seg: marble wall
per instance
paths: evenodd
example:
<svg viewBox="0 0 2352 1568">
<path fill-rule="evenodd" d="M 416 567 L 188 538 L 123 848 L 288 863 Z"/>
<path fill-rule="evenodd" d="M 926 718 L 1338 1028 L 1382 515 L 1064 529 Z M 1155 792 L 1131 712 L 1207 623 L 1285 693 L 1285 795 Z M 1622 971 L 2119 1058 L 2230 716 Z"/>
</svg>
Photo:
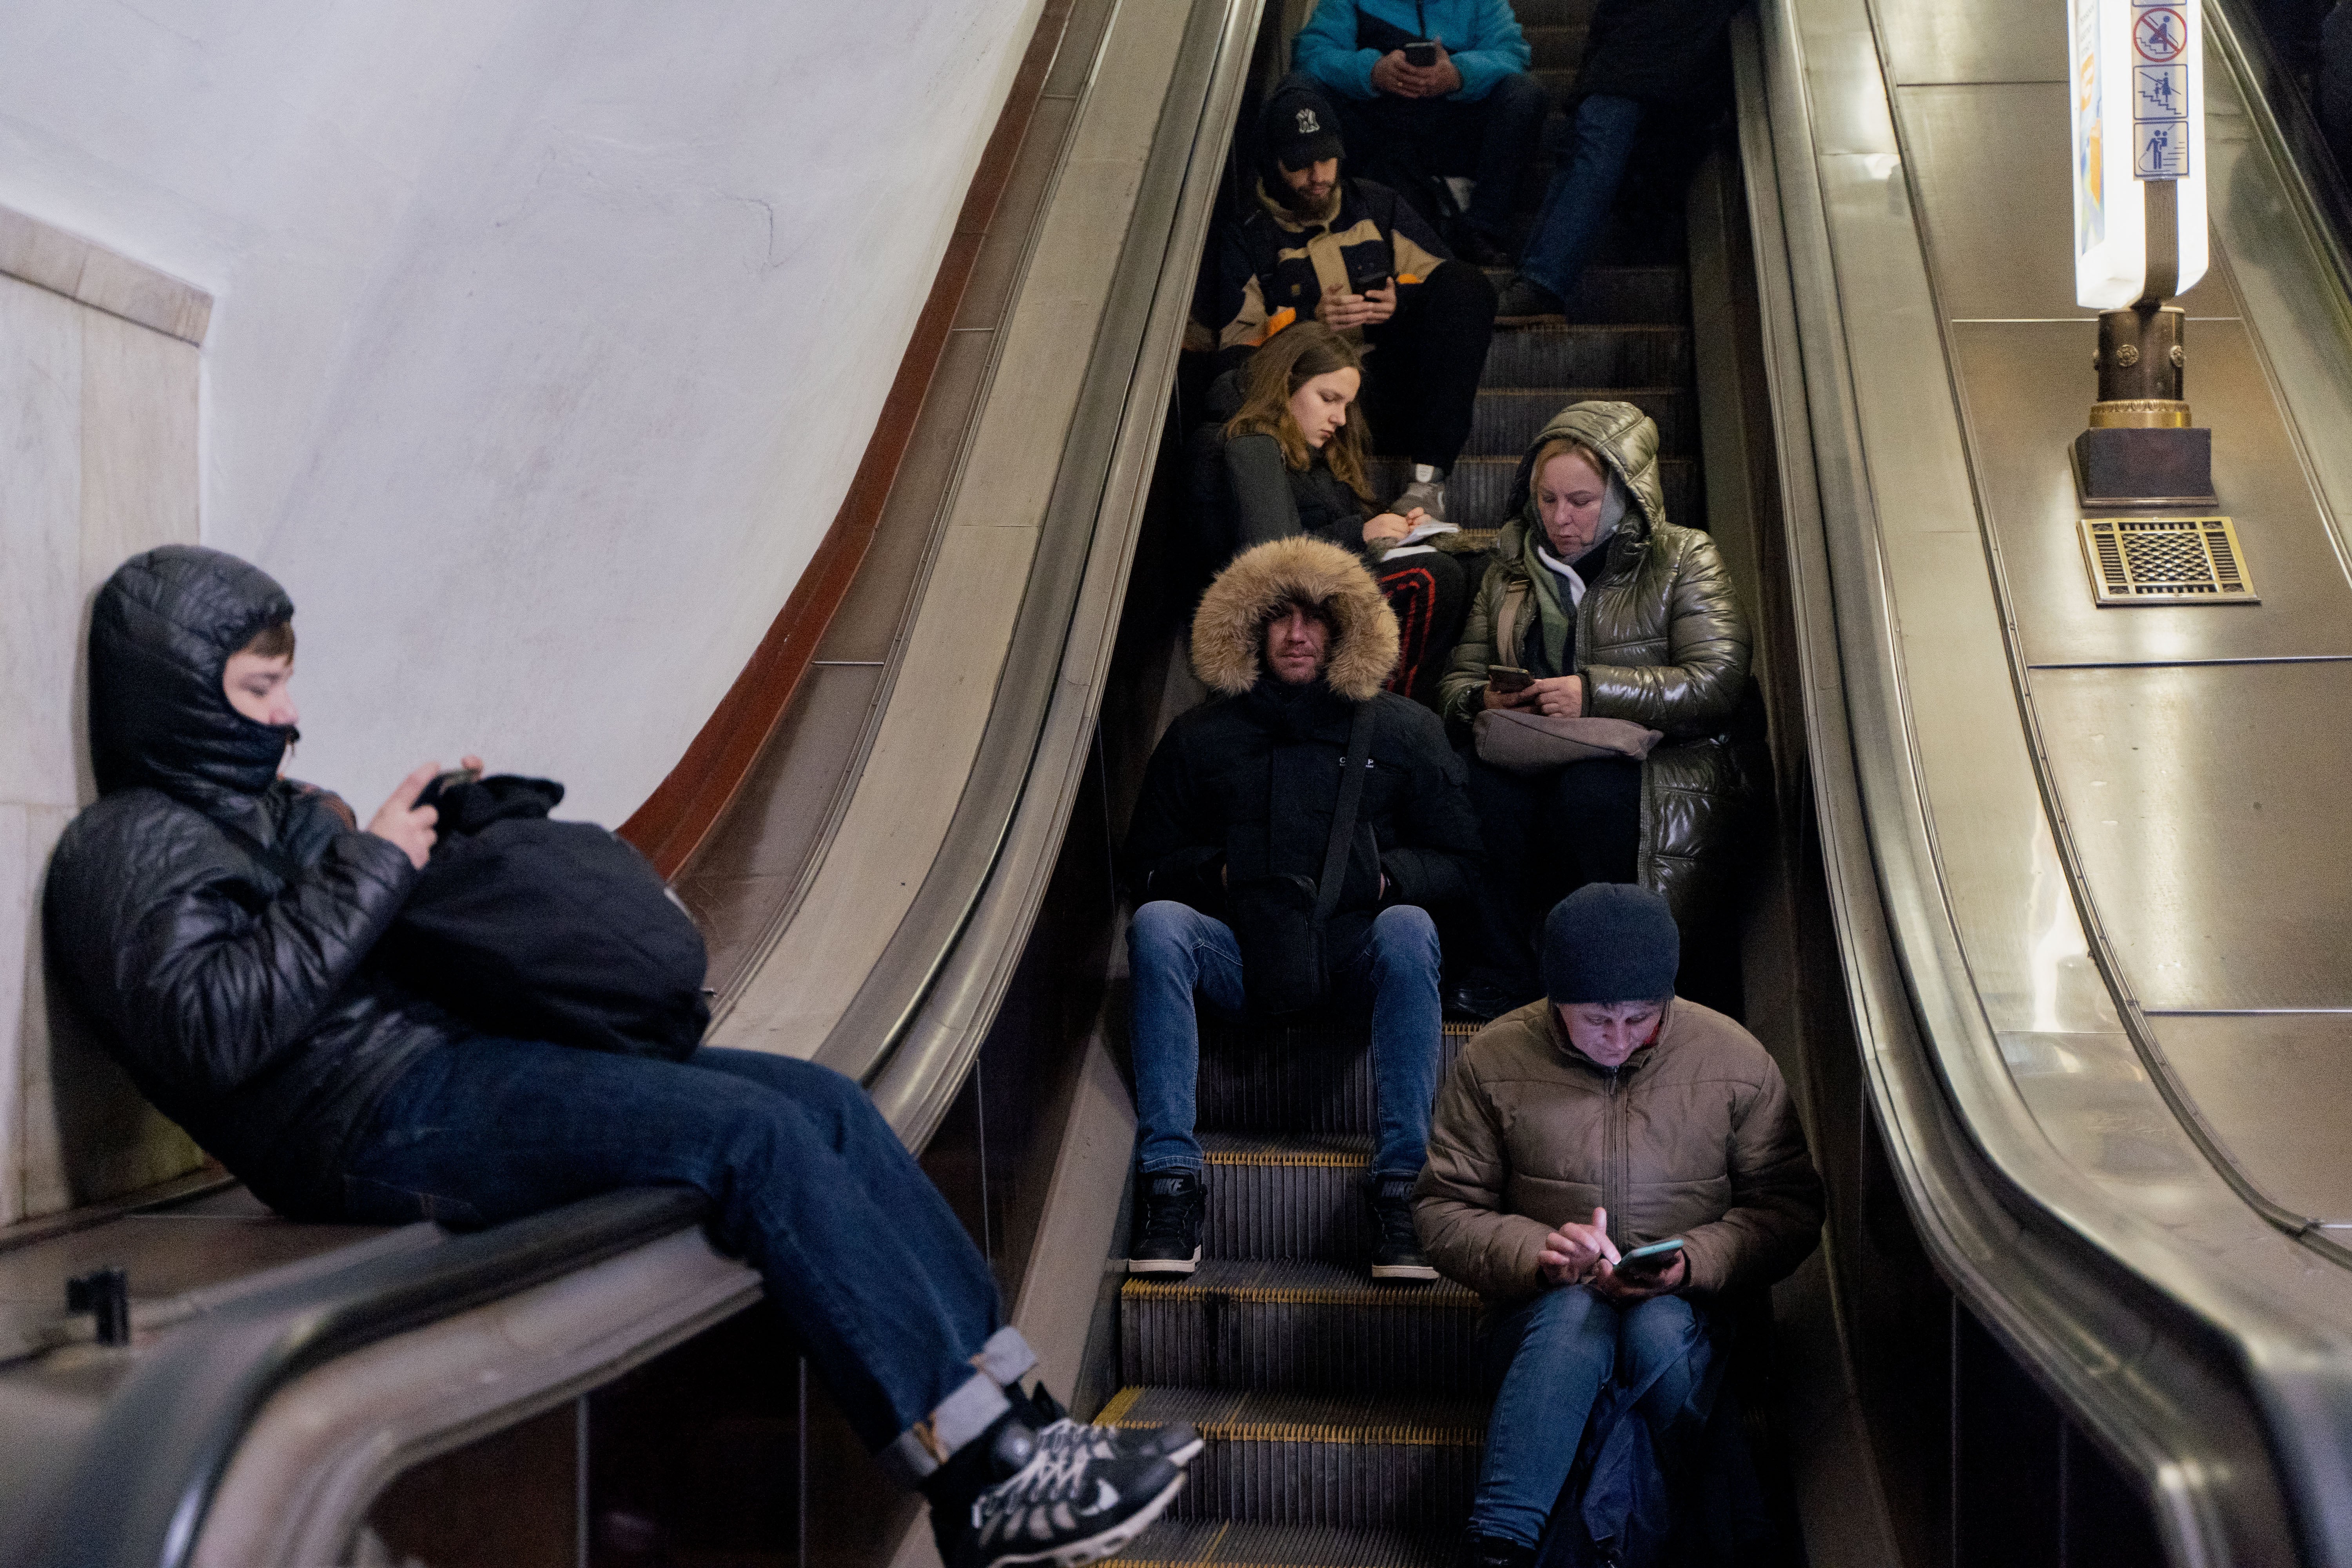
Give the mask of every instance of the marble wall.
<svg viewBox="0 0 2352 1568">
<path fill-rule="evenodd" d="M 50 851 L 72 814 L 92 795 L 84 731 L 84 643 L 91 593 L 123 557 L 158 543 L 197 539 L 199 348 L 210 304 L 201 291 L 68 235 L 0 209 L 0 1224 L 57 1211 L 151 1184 L 192 1168 L 201 1157 L 184 1136 L 149 1109 L 110 1061 L 52 1010 L 45 992 L 39 922 L 40 884 Z"/>
</svg>

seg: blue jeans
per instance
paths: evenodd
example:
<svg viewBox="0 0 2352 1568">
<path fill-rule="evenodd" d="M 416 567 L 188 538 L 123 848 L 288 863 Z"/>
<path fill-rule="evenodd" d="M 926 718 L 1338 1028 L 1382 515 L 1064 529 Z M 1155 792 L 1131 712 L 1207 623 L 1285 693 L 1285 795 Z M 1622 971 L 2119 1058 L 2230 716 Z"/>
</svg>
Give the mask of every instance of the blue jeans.
<svg viewBox="0 0 2352 1568">
<path fill-rule="evenodd" d="M 395 1081 L 342 1163 L 342 1208 L 352 1218 L 387 1224 L 432 1219 L 464 1228 L 497 1223 L 625 1186 L 691 1186 L 711 1200 L 708 1224 L 717 1247 L 751 1263 L 854 1428 L 903 1479 L 920 1479 L 936 1462 L 912 1431 L 925 1419 L 949 1451 L 1008 1408 L 1002 1389 L 1034 1362 L 1003 1319 L 994 1279 L 961 1223 L 856 1083 L 825 1068 L 772 1054 L 705 1047 L 683 1063 L 604 1054 L 537 1042 L 476 1037 L 436 1048 Z"/>
<path fill-rule="evenodd" d="M 1133 989 L 1132 1050 L 1137 1088 L 1138 1164 L 1144 1172 L 1202 1171 L 1204 1158 L 1194 1133 L 1200 1053 L 1195 995 L 1223 1010 L 1237 1014 L 1245 1005 L 1241 953 L 1232 928 L 1178 901 L 1156 900 L 1139 908 L 1128 933 Z M 1380 912 L 1365 942 L 1333 975 L 1335 994 L 1343 999 L 1370 998 L 1372 1061 L 1379 1126 L 1373 1175 L 1413 1176 L 1423 1166 L 1444 1023 L 1438 992 L 1439 944 L 1433 921 L 1418 907 L 1399 905 Z"/>
<path fill-rule="evenodd" d="M 1485 1349 L 1489 1382 L 1501 1375 L 1470 1517 L 1471 1532 L 1535 1546 L 1569 1475 L 1592 1405 L 1608 1377 L 1632 1386 L 1663 1365 L 1666 1369 L 1636 1407 L 1663 1447 L 1669 1432 L 1704 1423 L 1706 1412 L 1692 1408 L 1714 1351 L 1707 1325 L 1681 1296 L 1661 1296 L 1622 1310 L 1580 1286 L 1552 1289 L 1487 1324 Z"/>
<path fill-rule="evenodd" d="M 1553 176 L 1520 261 L 1519 272 L 1564 300 L 1575 289 L 1613 204 L 1641 123 L 1642 107 L 1636 100 L 1597 94 L 1583 99 L 1574 117 L 1575 146 L 1571 158 Z"/>
</svg>

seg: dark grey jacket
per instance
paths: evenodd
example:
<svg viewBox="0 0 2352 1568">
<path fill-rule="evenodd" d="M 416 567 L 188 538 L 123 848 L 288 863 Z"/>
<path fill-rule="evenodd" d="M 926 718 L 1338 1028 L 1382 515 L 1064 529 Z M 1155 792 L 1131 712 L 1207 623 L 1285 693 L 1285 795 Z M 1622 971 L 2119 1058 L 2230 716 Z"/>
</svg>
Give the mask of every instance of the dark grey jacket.
<svg viewBox="0 0 2352 1568">
<path fill-rule="evenodd" d="M 194 546 L 167 546 L 126 562 L 98 594 L 89 637 L 89 730 L 100 799 L 68 826 L 47 876 L 44 931 L 58 988 L 152 1101 L 281 1213 L 325 1217 L 337 1211 L 340 1156 L 384 1089 L 427 1049 L 468 1032 L 441 1011 L 362 966 L 370 949 L 396 915 L 416 874 L 396 845 L 350 827 L 324 793 L 276 778 L 289 733 L 236 714 L 221 686 L 227 657 L 264 626 L 291 616 L 291 603 L 270 577 L 232 556 Z"/>
</svg>

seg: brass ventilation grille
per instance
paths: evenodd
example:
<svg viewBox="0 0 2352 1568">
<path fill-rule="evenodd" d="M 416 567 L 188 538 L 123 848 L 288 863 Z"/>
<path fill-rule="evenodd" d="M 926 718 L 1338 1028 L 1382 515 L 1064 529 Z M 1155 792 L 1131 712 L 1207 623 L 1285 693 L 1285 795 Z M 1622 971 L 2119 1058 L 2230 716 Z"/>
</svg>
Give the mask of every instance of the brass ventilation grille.
<svg viewBox="0 0 2352 1568">
<path fill-rule="evenodd" d="M 2242 553 L 2230 517 L 2080 520 L 2081 542 L 2098 605 L 2259 604 L 2244 568 Z"/>
</svg>

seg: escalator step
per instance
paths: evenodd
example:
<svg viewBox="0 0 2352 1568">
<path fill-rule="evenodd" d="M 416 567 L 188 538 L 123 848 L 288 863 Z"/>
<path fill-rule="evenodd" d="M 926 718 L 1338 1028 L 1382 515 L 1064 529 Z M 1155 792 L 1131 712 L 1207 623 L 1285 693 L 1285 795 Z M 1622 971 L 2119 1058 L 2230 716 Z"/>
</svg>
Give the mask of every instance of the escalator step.
<svg viewBox="0 0 2352 1568">
<path fill-rule="evenodd" d="M 1131 1277 L 1120 1290 L 1122 1381 L 1210 1390 L 1276 1389 L 1369 1395 L 1383 1394 L 1457 1394 L 1475 1386 L 1475 1336 L 1479 1298 L 1445 1279 L 1428 1283 L 1373 1282 L 1360 1264 L 1207 1260 L 1190 1277 Z"/>
<path fill-rule="evenodd" d="M 1627 324 L 1543 326 L 1496 330 L 1491 342 L 1481 384 L 1489 387 L 1608 386 L 1653 387 L 1685 384 L 1691 376 L 1691 330 L 1682 326 Z"/>
<path fill-rule="evenodd" d="M 1554 26 L 1588 26 L 1599 0 L 1513 0 L 1512 10 L 1522 28 Z"/>
<path fill-rule="evenodd" d="M 1115 1397 L 1097 1419 L 1119 1426 L 1150 1426 L 1182 1420 L 1196 1426 L 1206 1443 L 1171 1512 L 1179 1519 L 1224 1519 L 1270 1524 L 1397 1530 L 1456 1528 L 1468 1506 L 1483 1447 L 1486 1410 L 1475 1402 L 1129 1387 Z"/>
<path fill-rule="evenodd" d="M 1550 417 L 1572 403 L 1593 400 L 1631 402 L 1650 416 L 1659 427 L 1662 457 L 1689 456 L 1696 438 L 1694 397 L 1678 388 L 1557 387 L 1542 388 L 1496 387 L 1482 389 L 1475 402 L 1472 430 L 1465 456 L 1507 457 L 1517 461 Z"/>
<path fill-rule="evenodd" d="M 1497 528 L 1506 519 L 1506 506 L 1520 458 L 1465 456 L 1456 460 L 1447 484 L 1447 511 L 1449 520 L 1466 529 Z M 1687 526 L 1701 526 L 1696 518 L 1699 485 L 1696 460 L 1686 458 L 1663 458 L 1657 463 L 1668 518 Z M 1381 458 L 1370 461 L 1370 478 L 1377 496 L 1389 497 L 1402 490 L 1409 479 L 1409 465 L 1402 459 Z"/>
<path fill-rule="evenodd" d="M 1580 64 L 1589 26 L 1580 24 L 1551 24 L 1548 25 L 1522 25 L 1522 33 L 1530 49 L 1532 65 L 1540 68 L 1572 68 Z"/>
<path fill-rule="evenodd" d="M 1197 1121 L 1202 1127 L 1316 1135 L 1370 1134 L 1375 1126 L 1367 1026 L 1363 1021 L 1337 1018 L 1285 1027 L 1204 1013 L 1199 1017 L 1202 1051 L 1198 1081 Z M 1464 1037 L 1448 1033 L 1442 1045 L 1441 1071 L 1450 1067 Z"/>
<path fill-rule="evenodd" d="M 1459 1528 L 1423 1531 L 1386 1531 L 1235 1522 L 1217 1520 L 1162 1521 L 1150 1527 L 1112 1563 L 1118 1568 L 1454 1568 L 1462 1556 Z"/>
<path fill-rule="evenodd" d="M 1675 265 L 1651 263 L 1588 267 L 1565 303 L 1564 319 L 1570 324 L 1625 324 L 1679 325 L 1688 319 L 1686 268 Z M 1498 294 L 1517 270 L 1509 265 L 1485 268 Z"/>
<path fill-rule="evenodd" d="M 1203 1242 L 1208 1258 L 1254 1260 L 1311 1259 L 1340 1264 L 1360 1264 L 1370 1254 L 1374 1234 L 1363 1188 L 1370 1169 L 1370 1137 L 1284 1138 L 1267 1135 L 1205 1133 L 1201 1137 L 1206 1161 L 1207 1215 Z"/>
</svg>

